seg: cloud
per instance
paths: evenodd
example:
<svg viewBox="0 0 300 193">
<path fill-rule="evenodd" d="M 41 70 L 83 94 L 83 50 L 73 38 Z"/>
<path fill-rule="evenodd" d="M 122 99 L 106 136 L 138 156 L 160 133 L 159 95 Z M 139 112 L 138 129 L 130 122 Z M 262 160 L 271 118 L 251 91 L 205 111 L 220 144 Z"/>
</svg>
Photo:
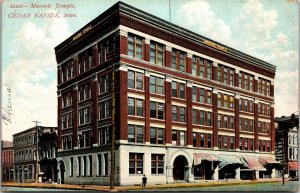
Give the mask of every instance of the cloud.
<svg viewBox="0 0 300 193">
<path fill-rule="evenodd" d="M 42 24 L 38 24 L 31 21 L 27 22 L 20 26 L 20 29 L 12 45 L 14 50 L 11 54 L 11 60 L 7 68 L 3 70 L 3 84 L 10 84 L 12 88 L 12 94 L 11 98 L 12 102 L 12 115 L 11 117 L 12 123 L 8 125 L 3 124 L 3 131 L 2 135 L 4 139 L 11 140 L 13 134 L 24 130 L 34 126 L 33 120 L 37 120 L 41 122 L 41 125 L 50 126 L 57 126 L 57 101 L 56 88 L 57 84 L 56 75 L 57 68 L 54 50 L 54 47 L 67 38 L 70 34 L 66 20 L 62 19 L 45 19 Z M 3 106 L 8 105 L 8 93 L 3 88 Z"/>
<path fill-rule="evenodd" d="M 298 104 L 298 98 L 299 94 L 298 87 L 298 65 L 299 63 L 298 50 L 292 49 L 295 39 L 292 39 L 278 29 L 279 24 L 278 22 L 279 14 L 276 10 L 268 9 L 258 0 L 249 0 L 244 2 L 241 8 L 230 21 L 232 23 L 227 23 L 215 14 L 208 1 L 195 0 L 186 3 L 177 11 L 178 15 L 185 15 L 179 20 L 179 24 L 200 34 L 218 41 L 223 44 L 228 45 L 236 49 L 270 63 L 276 66 L 275 87 L 275 116 L 288 115 L 297 110 L 298 106 L 288 104 Z M 284 31 L 298 32 L 299 28 L 297 26 Z"/>
<path fill-rule="evenodd" d="M 222 19 L 218 18 L 212 10 L 208 2 L 199 0 L 195 0 L 190 2 L 186 3 L 177 11 L 177 15 L 179 15 L 178 21 L 179 25 L 201 34 L 217 41 L 225 43 L 229 43 L 230 38 L 231 34 L 230 28 Z"/>
</svg>

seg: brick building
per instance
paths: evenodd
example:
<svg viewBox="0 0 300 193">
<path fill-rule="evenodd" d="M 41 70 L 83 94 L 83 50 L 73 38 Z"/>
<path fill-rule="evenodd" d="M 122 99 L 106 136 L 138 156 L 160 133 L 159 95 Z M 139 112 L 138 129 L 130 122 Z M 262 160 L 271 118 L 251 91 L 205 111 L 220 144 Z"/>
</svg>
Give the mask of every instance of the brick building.
<svg viewBox="0 0 300 193">
<path fill-rule="evenodd" d="M 276 160 L 284 164 L 284 174 L 286 174 L 291 178 L 297 178 L 298 176 L 298 166 L 299 136 L 299 115 L 297 115 L 293 114 L 292 116 L 288 116 L 276 117 L 275 120 L 275 152 Z"/>
<path fill-rule="evenodd" d="M 43 164 L 44 155 L 48 156 L 52 156 L 56 151 L 55 147 L 51 146 L 47 146 L 47 149 L 44 148 L 45 140 L 40 145 L 40 137 L 44 135 L 48 130 L 51 131 L 57 128 L 53 127 L 36 126 L 15 134 L 13 136 L 13 144 L 14 166 L 14 182 L 32 182 L 37 180 L 41 181 L 43 173 L 43 168 L 44 167 L 40 168 L 40 160 Z M 38 178 L 40 179 L 36 179 L 36 172 L 39 171 Z M 38 156 L 36 152 L 38 146 Z M 38 166 L 38 171 L 37 169 Z"/>
<path fill-rule="evenodd" d="M 274 167 L 277 163 L 274 158 L 274 86 L 275 66 L 192 32 L 121 2 L 119 2 L 97 17 L 55 48 L 58 70 L 58 177 L 62 183 L 86 183 L 108 184 L 110 172 L 110 145 L 112 125 L 112 112 L 115 112 L 116 152 L 116 184 L 120 185 L 140 183 L 142 174 L 147 174 L 149 184 L 168 183 L 180 180 L 189 181 L 202 180 L 270 178 L 275 176 Z M 112 97 L 116 99 L 113 109 Z M 111 90 L 113 82 L 115 90 Z"/>
<path fill-rule="evenodd" d="M 13 181 L 13 147 L 13 143 L 10 141 L 1 141 L 1 150 L 2 158 L 1 156 L 2 163 L 1 161 L 2 169 L 2 181 Z"/>
</svg>

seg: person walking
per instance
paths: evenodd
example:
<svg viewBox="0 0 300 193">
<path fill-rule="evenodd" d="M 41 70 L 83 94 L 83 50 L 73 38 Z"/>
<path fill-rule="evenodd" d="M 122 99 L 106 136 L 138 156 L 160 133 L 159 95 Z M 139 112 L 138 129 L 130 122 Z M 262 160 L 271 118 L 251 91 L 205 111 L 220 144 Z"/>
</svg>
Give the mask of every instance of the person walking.
<svg viewBox="0 0 300 193">
<path fill-rule="evenodd" d="M 144 174 L 142 180 L 142 187 L 145 187 L 147 182 L 147 178 Z"/>
</svg>

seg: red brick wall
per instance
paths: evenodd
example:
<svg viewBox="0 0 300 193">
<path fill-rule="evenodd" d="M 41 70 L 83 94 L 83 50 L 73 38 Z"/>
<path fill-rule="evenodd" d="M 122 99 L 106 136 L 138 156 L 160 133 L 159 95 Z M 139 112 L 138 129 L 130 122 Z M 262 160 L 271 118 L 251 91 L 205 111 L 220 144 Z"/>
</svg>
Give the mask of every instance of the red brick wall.
<svg viewBox="0 0 300 193">
<path fill-rule="evenodd" d="M 73 92 L 73 109 L 74 115 L 73 132 L 73 147 L 76 147 L 78 143 L 77 144 L 78 136 L 77 137 L 78 130 L 78 96 L 77 92 L 78 94 L 78 89 L 74 89 Z"/>
<path fill-rule="evenodd" d="M 121 35 L 119 36 L 120 38 L 120 54 L 128 55 L 127 54 L 127 37 Z"/>
<path fill-rule="evenodd" d="M 144 107 L 145 124 L 145 142 L 150 142 L 150 101 L 149 88 L 148 84 L 149 86 L 149 78 L 150 80 L 149 76 L 145 76 L 145 98 L 144 105 L 145 109 Z"/>
<path fill-rule="evenodd" d="M 171 88 L 171 82 L 169 82 L 165 81 L 165 115 L 165 119 L 166 123 L 165 128 L 165 142 L 169 144 L 173 143 L 172 142 L 171 133 L 172 135 L 172 121 L 171 117 L 172 115 L 171 110 L 172 112 L 172 106 L 171 101 L 172 103 Z"/>
<path fill-rule="evenodd" d="M 93 82 L 92 80 L 91 87 L 92 105 L 92 144 L 98 144 L 98 91 L 98 82 L 96 78 Z"/>
<path fill-rule="evenodd" d="M 216 93 L 212 93 L 213 110 L 213 115 L 211 116 L 213 116 L 212 120 L 213 126 L 213 147 L 218 147 L 218 111 L 217 100 L 218 94 Z"/>
<path fill-rule="evenodd" d="M 258 104 L 256 103 L 254 103 L 254 149 L 255 151 L 258 150 L 258 146 L 259 148 L 258 143 Z"/>
<path fill-rule="evenodd" d="M 171 63 L 172 57 L 171 59 L 172 55 L 172 52 L 171 51 L 167 51 L 166 49 L 165 54 L 165 66 L 167 67 L 171 67 Z"/>
<path fill-rule="evenodd" d="M 187 127 L 187 145 L 193 145 L 193 135 L 192 118 L 192 88 L 187 86 L 186 89 L 186 97 L 187 103 L 186 101 L 187 106 L 186 111 Z"/>
<path fill-rule="evenodd" d="M 239 99 L 235 98 L 234 100 L 235 116 L 235 120 L 234 118 L 235 124 L 234 123 L 235 133 L 235 148 L 238 149 L 239 149 L 239 136 L 240 134 L 239 129 L 240 131 L 239 126 Z"/>
<path fill-rule="evenodd" d="M 116 119 L 117 125 L 116 123 L 117 134 L 116 139 L 119 140 L 127 140 L 128 138 L 127 119 L 128 121 L 127 115 L 128 117 L 128 108 L 127 89 L 127 71 L 124 71 L 120 70 L 115 73 L 116 74 L 116 78 L 119 83 L 119 91 L 121 91 L 117 94 L 116 101 L 117 106 L 116 115 Z"/>
<path fill-rule="evenodd" d="M 58 97 L 58 104 L 57 108 L 58 110 L 57 115 L 58 113 L 57 118 L 58 130 L 57 143 L 57 147 L 58 149 L 62 149 L 61 138 L 62 129 L 61 126 L 61 114 L 62 102 L 62 98 L 60 94 Z"/>
</svg>

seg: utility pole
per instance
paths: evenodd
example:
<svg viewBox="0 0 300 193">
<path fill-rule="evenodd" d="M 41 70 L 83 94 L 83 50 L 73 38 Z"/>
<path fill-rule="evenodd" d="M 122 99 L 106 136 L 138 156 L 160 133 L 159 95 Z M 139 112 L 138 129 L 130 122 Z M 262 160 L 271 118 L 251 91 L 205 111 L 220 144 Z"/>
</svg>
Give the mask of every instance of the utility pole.
<svg viewBox="0 0 300 193">
<path fill-rule="evenodd" d="M 38 131 L 39 131 L 38 127 L 38 123 L 42 123 L 40 122 L 36 120 L 37 121 L 32 121 L 35 122 L 36 126 L 36 171 L 35 180 L 37 184 L 38 180 L 38 172 L 39 174 L 38 165 Z"/>
<path fill-rule="evenodd" d="M 114 189 L 115 179 L 115 72 L 114 65 L 113 63 L 112 78 L 112 108 L 111 123 L 112 127 L 111 132 L 111 165 L 110 182 L 110 190 L 112 190 Z"/>
</svg>

